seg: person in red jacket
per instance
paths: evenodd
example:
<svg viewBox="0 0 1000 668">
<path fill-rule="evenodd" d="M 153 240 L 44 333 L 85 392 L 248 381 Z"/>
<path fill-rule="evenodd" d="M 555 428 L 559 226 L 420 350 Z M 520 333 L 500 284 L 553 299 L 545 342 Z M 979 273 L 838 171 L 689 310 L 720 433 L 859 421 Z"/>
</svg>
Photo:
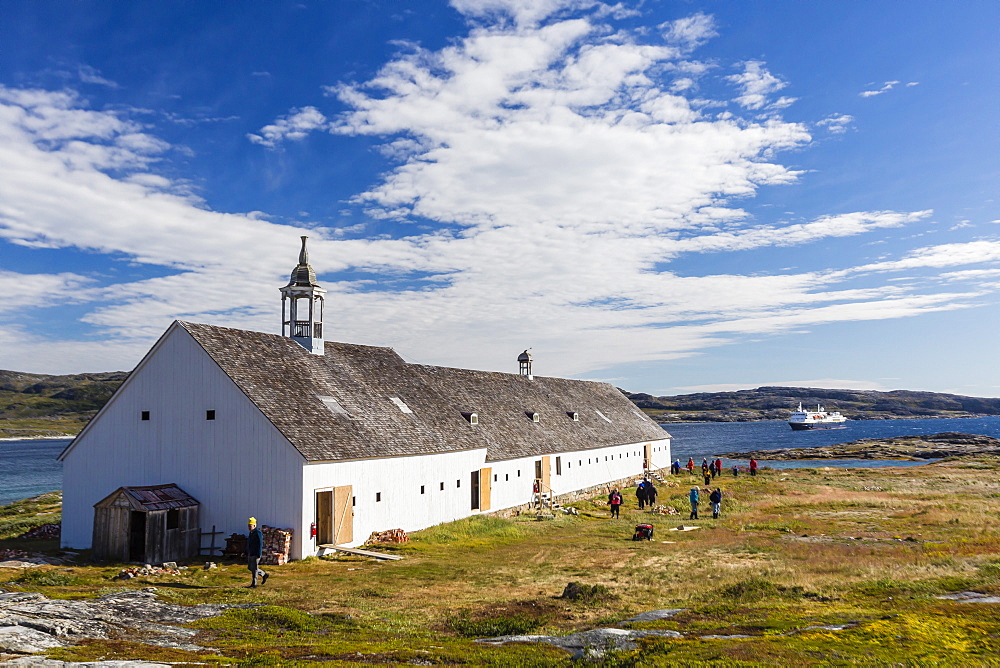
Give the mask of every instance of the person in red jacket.
<svg viewBox="0 0 1000 668">
<path fill-rule="evenodd" d="M 758 465 L 757 461 L 753 458 L 751 458 L 749 464 L 749 470 L 751 476 L 756 476 L 757 472 Z"/>
<path fill-rule="evenodd" d="M 694 461 L 692 457 L 689 457 L 689 460 L 686 466 L 687 470 L 688 470 L 689 474 L 693 474 L 694 466 Z"/>
</svg>

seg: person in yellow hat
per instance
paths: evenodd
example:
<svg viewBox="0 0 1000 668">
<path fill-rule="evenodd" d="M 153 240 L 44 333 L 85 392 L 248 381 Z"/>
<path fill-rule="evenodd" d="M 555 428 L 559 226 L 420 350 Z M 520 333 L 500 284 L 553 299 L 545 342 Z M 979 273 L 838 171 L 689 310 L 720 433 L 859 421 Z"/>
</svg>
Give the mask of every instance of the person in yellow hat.
<svg viewBox="0 0 1000 668">
<path fill-rule="evenodd" d="M 251 516 L 248 520 L 248 535 L 247 546 L 248 568 L 252 575 L 252 581 L 248 588 L 256 588 L 259 577 L 261 585 L 265 584 L 270 575 L 258 567 L 263 553 L 263 535 L 260 529 L 257 528 L 257 519 Z"/>
</svg>

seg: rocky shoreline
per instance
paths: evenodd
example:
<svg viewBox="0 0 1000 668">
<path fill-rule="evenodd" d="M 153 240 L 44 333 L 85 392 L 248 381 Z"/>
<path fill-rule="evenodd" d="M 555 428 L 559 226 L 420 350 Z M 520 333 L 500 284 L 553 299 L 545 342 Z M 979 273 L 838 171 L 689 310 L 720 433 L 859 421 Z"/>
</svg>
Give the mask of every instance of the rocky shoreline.
<svg viewBox="0 0 1000 668">
<path fill-rule="evenodd" d="M 951 457 L 1000 456 L 1000 439 L 987 436 L 953 432 L 946 432 L 930 435 L 914 435 L 877 439 L 862 439 L 846 443 L 810 448 L 791 448 L 728 453 L 723 456 L 730 458 L 744 459 L 752 457 L 759 460 L 869 459 L 894 459 L 903 460 L 936 459 Z"/>
</svg>

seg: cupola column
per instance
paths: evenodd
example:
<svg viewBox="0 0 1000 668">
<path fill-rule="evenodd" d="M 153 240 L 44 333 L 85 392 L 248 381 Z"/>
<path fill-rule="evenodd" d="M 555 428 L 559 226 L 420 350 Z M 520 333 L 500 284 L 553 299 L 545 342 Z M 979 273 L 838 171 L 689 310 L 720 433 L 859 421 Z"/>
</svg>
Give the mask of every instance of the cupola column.
<svg viewBox="0 0 1000 668">
<path fill-rule="evenodd" d="M 533 380 L 532 371 L 532 356 L 526 349 L 518 356 L 519 370 L 519 374 L 526 377 L 530 380 Z"/>
</svg>

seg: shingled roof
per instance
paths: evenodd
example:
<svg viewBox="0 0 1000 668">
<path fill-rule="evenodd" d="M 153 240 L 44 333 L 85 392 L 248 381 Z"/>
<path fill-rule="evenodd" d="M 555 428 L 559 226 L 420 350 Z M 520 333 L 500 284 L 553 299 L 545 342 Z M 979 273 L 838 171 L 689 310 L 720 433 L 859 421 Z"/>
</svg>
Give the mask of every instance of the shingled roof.
<svg viewBox="0 0 1000 668">
<path fill-rule="evenodd" d="M 477 371 L 406 363 L 390 348 L 326 342 L 324 355 L 311 354 L 292 339 L 277 335 L 192 323 L 178 322 L 308 461 L 317 461 L 417 455 L 486 448 L 488 461 L 595 448 L 667 438 L 667 434 L 611 384 L 577 380 Z M 478 415 L 478 425 L 469 424 L 469 413 Z"/>
</svg>

